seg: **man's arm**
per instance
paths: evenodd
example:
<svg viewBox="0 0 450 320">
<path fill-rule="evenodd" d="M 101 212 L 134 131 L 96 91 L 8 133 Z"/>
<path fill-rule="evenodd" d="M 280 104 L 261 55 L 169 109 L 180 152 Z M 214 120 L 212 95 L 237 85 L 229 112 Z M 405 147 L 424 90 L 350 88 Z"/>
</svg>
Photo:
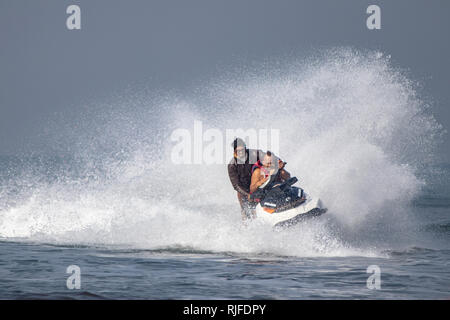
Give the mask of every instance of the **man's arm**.
<svg viewBox="0 0 450 320">
<path fill-rule="evenodd" d="M 289 179 L 290 179 L 291 176 L 289 172 L 284 169 L 281 169 L 280 175 L 282 180 L 285 181 Z"/>
<path fill-rule="evenodd" d="M 252 193 L 256 191 L 269 177 L 263 178 L 265 177 L 261 175 L 261 170 L 258 168 L 254 170 L 254 171 L 251 178 L 250 193 Z"/>
<path fill-rule="evenodd" d="M 228 172 L 230 181 L 234 189 L 241 194 L 246 197 L 249 197 L 250 193 L 246 191 L 244 187 L 240 185 L 240 183 L 238 175 L 236 166 L 232 164 L 228 164 Z"/>
<path fill-rule="evenodd" d="M 280 159 L 278 159 L 278 163 L 280 172 L 280 178 L 284 181 L 289 180 L 291 176 L 289 172 L 284 169 L 286 163 L 284 162 Z"/>
</svg>

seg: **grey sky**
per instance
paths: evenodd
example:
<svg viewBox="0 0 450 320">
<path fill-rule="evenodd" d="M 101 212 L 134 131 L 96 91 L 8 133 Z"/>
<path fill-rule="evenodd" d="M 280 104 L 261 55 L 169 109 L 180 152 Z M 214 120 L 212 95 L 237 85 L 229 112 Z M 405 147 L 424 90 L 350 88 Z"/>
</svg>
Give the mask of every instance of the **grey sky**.
<svg viewBox="0 0 450 320">
<path fill-rule="evenodd" d="M 189 87 L 192 79 L 212 77 L 218 66 L 225 68 L 280 55 L 301 53 L 318 47 L 351 46 L 358 48 L 379 49 L 391 55 L 395 64 L 409 70 L 411 79 L 420 81 L 424 86 L 424 92 L 434 103 L 433 113 L 446 129 L 450 128 L 450 64 L 448 60 L 450 56 L 450 2 L 445 0 L 418 1 L 404 0 L 389 1 L 335 0 L 177 0 L 86 0 L 82 1 L 44 0 L 31 1 L 17 0 L 0 0 L 0 154 L 14 154 L 23 142 L 31 139 L 45 122 L 46 118 L 53 113 L 116 91 L 134 83 L 144 82 L 156 88 L 182 90 Z M 66 29 L 66 7 L 71 4 L 78 4 L 82 11 L 82 31 L 70 31 Z M 378 4 L 382 11 L 382 30 L 369 31 L 365 25 L 368 4 Z M 446 135 L 443 149 L 446 160 L 450 162 L 450 140 Z"/>
</svg>

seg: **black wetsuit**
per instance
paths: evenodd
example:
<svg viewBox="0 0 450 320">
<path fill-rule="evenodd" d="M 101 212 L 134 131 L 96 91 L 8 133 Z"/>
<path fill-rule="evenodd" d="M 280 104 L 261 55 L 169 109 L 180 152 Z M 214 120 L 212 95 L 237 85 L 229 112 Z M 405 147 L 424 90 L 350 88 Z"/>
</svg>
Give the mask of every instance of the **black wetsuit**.
<svg viewBox="0 0 450 320">
<path fill-rule="evenodd" d="M 231 160 L 228 165 L 228 172 L 231 183 L 233 187 L 237 192 L 238 199 L 241 207 L 241 211 L 244 219 L 254 216 L 254 210 L 256 203 L 249 201 L 250 189 L 252 170 L 253 165 L 260 159 L 260 155 L 262 154 L 262 150 L 252 149 L 246 149 L 246 160 L 241 162 L 234 157 Z"/>
</svg>

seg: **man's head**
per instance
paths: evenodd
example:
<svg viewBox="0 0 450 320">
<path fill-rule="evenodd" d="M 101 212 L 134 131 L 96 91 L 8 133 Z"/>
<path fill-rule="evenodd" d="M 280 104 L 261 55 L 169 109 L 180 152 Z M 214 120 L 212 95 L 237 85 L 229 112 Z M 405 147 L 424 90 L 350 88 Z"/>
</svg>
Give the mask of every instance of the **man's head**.
<svg viewBox="0 0 450 320">
<path fill-rule="evenodd" d="M 270 151 L 267 151 L 262 158 L 261 163 L 264 168 L 270 172 L 270 174 L 275 174 L 278 172 L 279 168 L 278 164 L 280 160 L 277 156 Z"/>
<path fill-rule="evenodd" d="M 246 155 L 246 146 L 245 142 L 241 139 L 240 138 L 236 138 L 233 142 L 232 144 L 234 151 L 234 157 L 238 159 L 245 159 Z"/>
<path fill-rule="evenodd" d="M 273 166 L 273 158 L 274 158 L 271 152 L 269 151 L 267 151 L 264 156 L 262 160 L 262 165 L 267 168 L 269 168 Z"/>
</svg>

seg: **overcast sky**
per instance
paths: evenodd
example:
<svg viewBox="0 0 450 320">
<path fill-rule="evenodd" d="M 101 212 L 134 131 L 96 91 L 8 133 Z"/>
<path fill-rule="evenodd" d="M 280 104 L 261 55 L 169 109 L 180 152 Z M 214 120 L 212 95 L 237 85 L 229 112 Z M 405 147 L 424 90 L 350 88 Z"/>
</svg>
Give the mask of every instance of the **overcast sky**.
<svg viewBox="0 0 450 320">
<path fill-rule="evenodd" d="M 32 138 L 40 129 L 49 115 L 124 88 L 133 83 L 145 82 L 156 88 L 183 90 L 194 79 L 206 78 L 219 68 L 225 68 L 286 54 L 301 53 L 314 48 L 346 46 L 381 50 L 391 55 L 395 64 L 408 70 L 411 78 L 420 81 L 424 87 L 423 93 L 432 98 L 434 115 L 446 129 L 450 129 L 450 61 L 450 0 L 398 0 L 394 1 L 336 0 L 130 0 L 85 0 L 81 1 L 53 0 L 0 0 L 0 154 L 15 154 L 23 142 Z M 81 7 L 82 30 L 69 32 L 66 27 L 66 7 L 74 3 Z M 370 3 L 381 6 L 382 30 L 371 31 L 366 28 L 366 9 Z M 446 135 L 443 149 L 446 160 L 450 163 L 450 141 Z"/>
</svg>

